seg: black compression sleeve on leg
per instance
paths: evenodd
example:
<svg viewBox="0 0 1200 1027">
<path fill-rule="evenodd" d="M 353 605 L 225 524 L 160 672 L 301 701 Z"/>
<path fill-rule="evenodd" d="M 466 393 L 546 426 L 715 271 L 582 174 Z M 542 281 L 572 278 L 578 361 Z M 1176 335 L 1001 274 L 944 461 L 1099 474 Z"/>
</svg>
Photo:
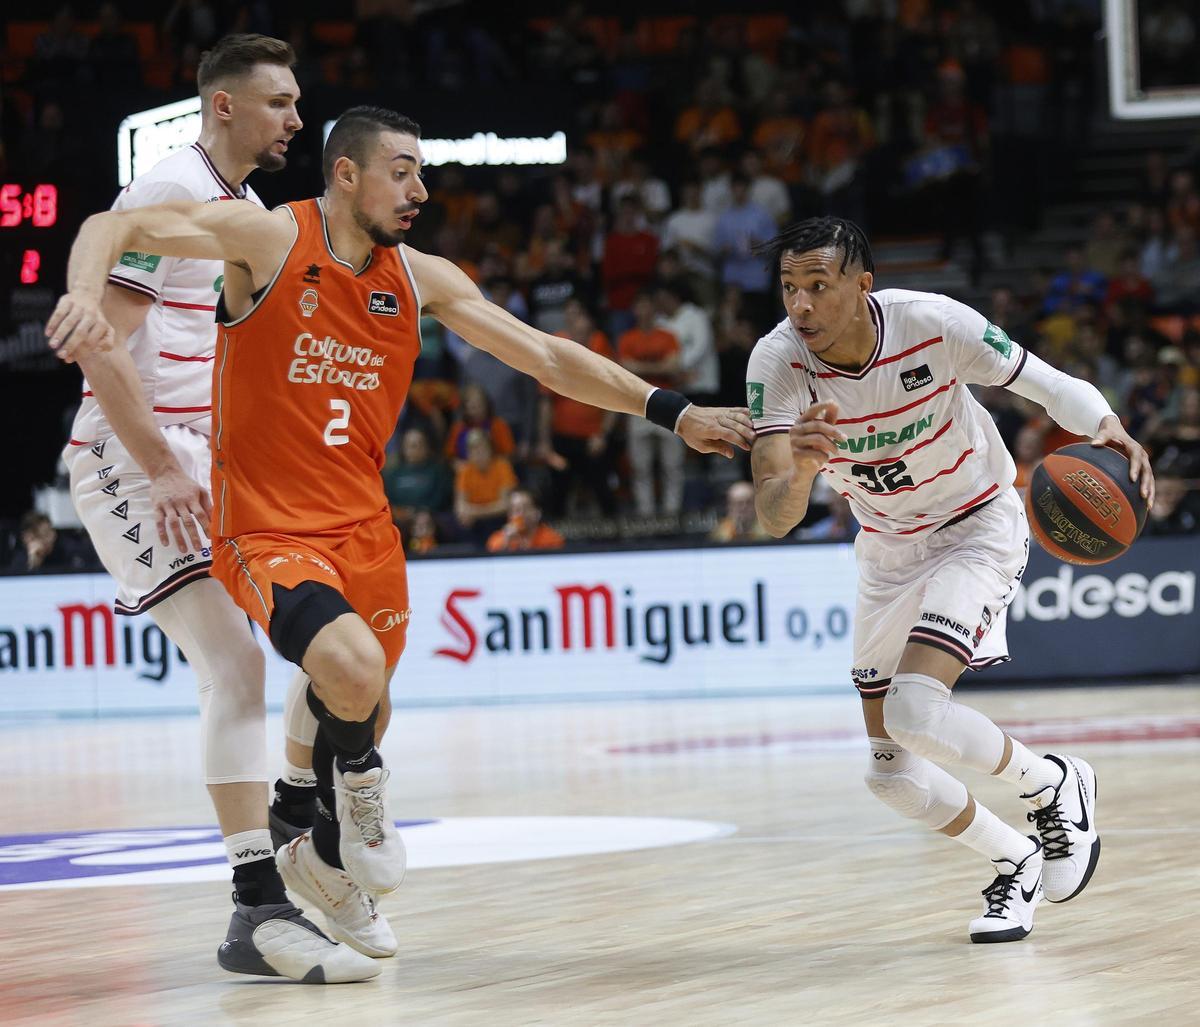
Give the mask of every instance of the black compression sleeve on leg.
<svg viewBox="0 0 1200 1027">
<path fill-rule="evenodd" d="M 361 722 L 344 720 L 333 715 L 316 694 L 312 683 L 307 690 L 307 702 L 334 754 L 339 758 L 341 769 L 360 772 L 382 764 L 374 749 L 374 735 L 379 709 L 377 704 L 366 721 Z"/>
<path fill-rule="evenodd" d="M 333 785 L 333 765 L 334 755 L 323 727 L 319 725 L 313 748 L 313 769 L 317 778 L 315 812 L 312 831 L 313 844 L 319 857 L 330 866 L 343 869 L 339 848 L 340 832 L 336 816 L 336 809 Z"/>
<path fill-rule="evenodd" d="M 340 592 L 328 585 L 315 581 L 303 581 L 291 589 L 276 584 L 272 586 L 273 609 L 269 633 L 272 644 L 284 658 L 301 668 L 304 655 L 313 639 L 320 630 L 344 614 L 354 613 L 352 606 Z"/>
</svg>

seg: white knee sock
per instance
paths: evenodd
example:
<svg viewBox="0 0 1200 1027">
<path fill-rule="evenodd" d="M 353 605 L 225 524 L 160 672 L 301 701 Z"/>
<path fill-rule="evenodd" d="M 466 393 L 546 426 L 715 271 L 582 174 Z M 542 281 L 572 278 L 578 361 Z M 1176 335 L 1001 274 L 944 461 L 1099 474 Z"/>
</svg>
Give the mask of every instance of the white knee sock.
<svg viewBox="0 0 1200 1027">
<path fill-rule="evenodd" d="M 150 615 L 169 638 L 183 651 L 196 674 L 200 695 L 204 777 L 207 784 L 268 781 L 264 696 L 265 658 L 248 625 L 247 618 L 215 579 L 205 578 L 189 584 L 151 608 Z"/>
<path fill-rule="evenodd" d="M 1037 756 L 1018 740 L 1009 736 L 1012 746 L 1011 756 L 1004 768 L 995 774 L 1004 781 L 1020 785 L 1024 794 L 1031 795 L 1047 787 L 1056 788 L 1063 782 L 1064 774 L 1061 768 L 1046 758 Z"/>
<path fill-rule="evenodd" d="M 903 816 L 916 820 L 935 830 L 941 830 L 966 808 L 968 796 L 965 786 L 936 765 L 907 751 L 890 739 L 870 738 L 871 760 L 865 781 L 872 794 Z"/>
<path fill-rule="evenodd" d="M 960 764 L 983 773 L 993 774 L 1003 754 L 1005 735 L 983 714 L 953 701 L 950 690 L 942 682 L 925 675 L 905 673 L 896 675 L 884 701 L 883 711 L 888 734 L 911 752 L 943 764 Z"/>
<path fill-rule="evenodd" d="M 1016 865 L 1028 856 L 1036 846 L 1029 837 L 1025 836 L 999 819 L 985 807 L 976 801 L 975 815 L 971 823 L 954 839 L 993 861 L 1006 860 Z"/>
</svg>

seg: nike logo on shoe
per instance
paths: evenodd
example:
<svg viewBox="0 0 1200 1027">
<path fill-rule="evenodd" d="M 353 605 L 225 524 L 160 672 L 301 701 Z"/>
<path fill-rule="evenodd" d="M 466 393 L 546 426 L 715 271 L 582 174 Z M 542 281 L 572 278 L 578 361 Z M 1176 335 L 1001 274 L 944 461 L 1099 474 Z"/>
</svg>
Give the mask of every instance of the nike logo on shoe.
<svg viewBox="0 0 1200 1027">
<path fill-rule="evenodd" d="M 1033 889 L 1027 892 L 1023 887 L 1019 890 L 1025 902 L 1031 902 L 1036 894 L 1040 881 L 1035 883 Z"/>
<path fill-rule="evenodd" d="M 1082 781 L 1076 769 L 1077 779 L 1077 786 L 1081 809 L 1082 818 L 1082 822 L 1072 821 L 1072 823 L 1079 831 L 1086 832 L 1089 830 L 1090 823 L 1086 809 L 1086 799 L 1082 785 Z"/>
</svg>

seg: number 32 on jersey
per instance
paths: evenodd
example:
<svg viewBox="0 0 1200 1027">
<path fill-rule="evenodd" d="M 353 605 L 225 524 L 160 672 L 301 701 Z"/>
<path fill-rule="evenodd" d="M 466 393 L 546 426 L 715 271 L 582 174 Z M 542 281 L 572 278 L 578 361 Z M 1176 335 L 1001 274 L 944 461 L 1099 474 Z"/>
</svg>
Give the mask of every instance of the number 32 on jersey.
<svg viewBox="0 0 1200 1027">
<path fill-rule="evenodd" d="M 903 460 L 876 466 L 867 464 L 853 464 L 850 471 L 859 480 L 858 484 L 867 491 L 873 494 L 882 494 L 894 492 L 914 485 L 913 479 L 905 473 L 908 468 Z"/>
</svg>

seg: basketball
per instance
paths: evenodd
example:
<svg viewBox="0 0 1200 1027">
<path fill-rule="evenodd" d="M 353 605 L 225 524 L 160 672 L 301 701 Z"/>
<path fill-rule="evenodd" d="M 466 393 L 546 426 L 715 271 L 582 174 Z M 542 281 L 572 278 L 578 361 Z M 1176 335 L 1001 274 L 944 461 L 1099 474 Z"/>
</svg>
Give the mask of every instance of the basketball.
<svg viewBox="0 0 1200 1027">
<path fill-rule="evenodd" d="M 1080 565 L 1096 565 L 1106 563 L 1122 555 L 1137 538 L 1146 520 L 1148 508 L 1140 493 L 1138 483 L 1130 479 L 1128 458 L 1115 449 L 1080 443 L 1064 447 L 1046 457 L 1033 471 L 1025 502 L 1033 536 L 1048 553 L 1065 562 Z"/>
</svg>

